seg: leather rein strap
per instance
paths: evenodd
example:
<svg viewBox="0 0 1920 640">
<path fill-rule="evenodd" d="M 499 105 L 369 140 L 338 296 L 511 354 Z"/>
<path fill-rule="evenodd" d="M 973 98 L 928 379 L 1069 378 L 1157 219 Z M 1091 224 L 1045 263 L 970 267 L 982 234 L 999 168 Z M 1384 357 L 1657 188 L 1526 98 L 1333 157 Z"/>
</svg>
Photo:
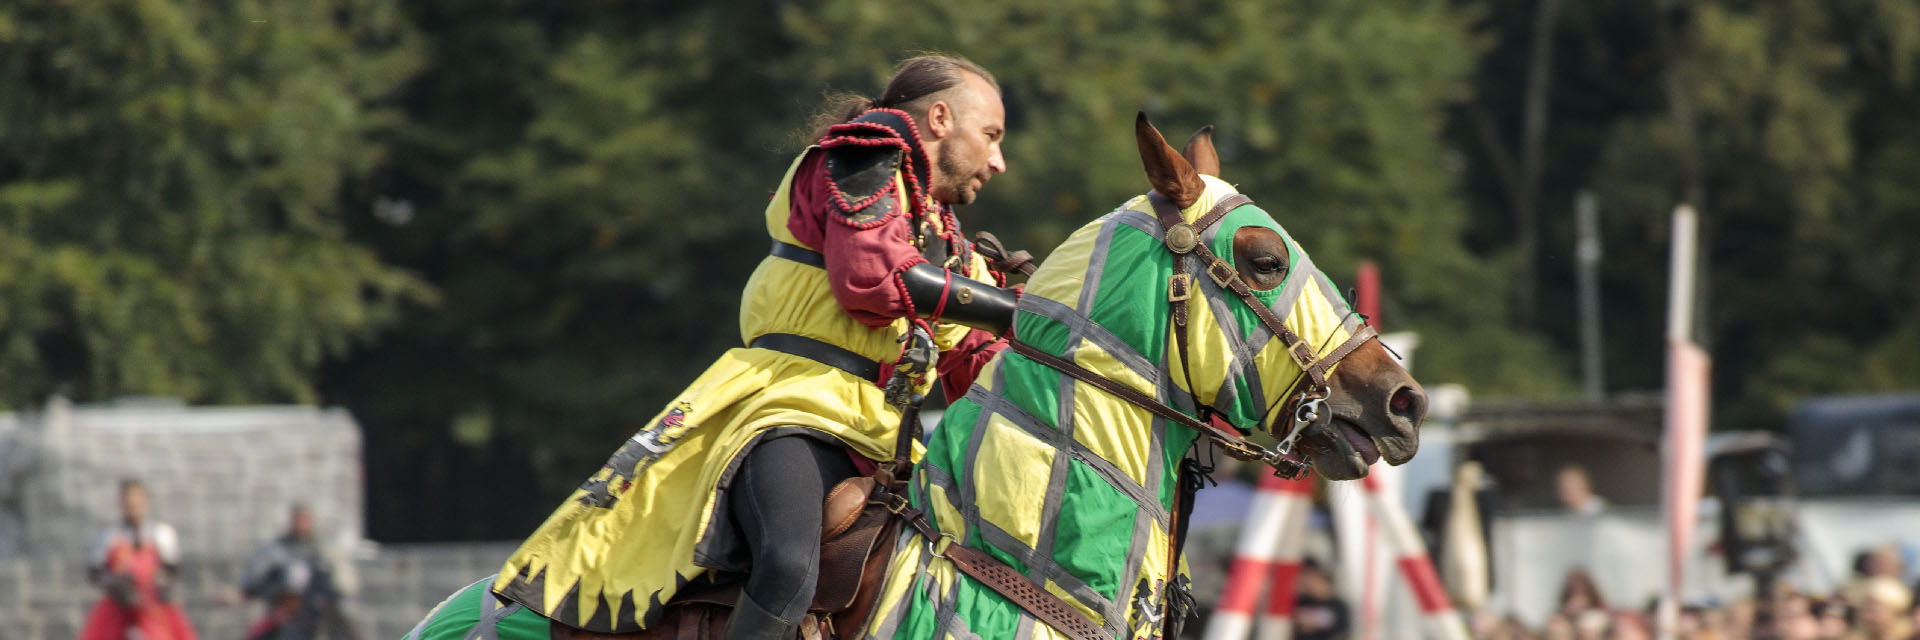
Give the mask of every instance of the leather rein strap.
<svg viewBox="0 0 1920 640">
<path fill-rule="evenodd" d="M 1009 348 L 1016 353 L 1117 397 L 1167 420 L 1195 430 L 1213 439 L 1237 458 L 1262 461 L 1270 452 L 1210 423 L 1190 416 L 1141 392 L 1086 369 L 1073 362 L 1045 352 L 1016 339 L 1009 339 Z"/>
</svg>

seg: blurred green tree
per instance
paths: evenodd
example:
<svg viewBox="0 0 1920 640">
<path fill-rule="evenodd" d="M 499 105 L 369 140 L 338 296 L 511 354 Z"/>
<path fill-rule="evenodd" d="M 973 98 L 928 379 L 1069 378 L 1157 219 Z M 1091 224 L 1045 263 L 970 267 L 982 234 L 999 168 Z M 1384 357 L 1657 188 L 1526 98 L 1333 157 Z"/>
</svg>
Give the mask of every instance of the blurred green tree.
<svg viewBox="0 0 1920 640">
<path fill-rule="evenodd" d="M 405 324 L 328 368 L 326 389 L 368 425 L 369 484 L 407 492 L 374 503 L 371 524 L 385 540 L 520 535 L 723 349 L 737 345 L 736 292 L 766 249 L 761 211 L 782 170 L 805 142 L 794 138 L 827 89 L 876 92 L 894 61 L 927 49 L 966 55 L 995 71 L 1010 110 L 1009 172 L 961 215 L 970 229 L 993 229 L 1040 255 L 1078 226 L 1146 188 L 1130 133 L 1133 113 L 1144 108 L 1172 135 L 1214 123 L 1228 174 L 1281 219 L 1337 280 L 1348 282 L 1359 259 L 1378 260 L 1386 272 L 1388 324 L 1429 334 L 1420 363 L 1424 377 L 1537 395 L 1571 388 L 1543 341 L 1507 334 L 1501 264 L 1472 256 L 1459 241 L 1467 221 L 1442 135 L 1449 107 L 1469 93 L 1468 75 L 1481 48 L 1469 31 L 1470 15 L 1441 0 L 1406 0 L 1363 4 L 1300 2 L 1272 8 L 1229 2 L 991 2 L 915 7 L 844 0 L 810 3 L 540 5 L 421 0 L 406 9 L 426 35 L 427 66 L 405 90 L 390 159 L 354 193 L 409 215 L 354 218 L 354 233 L 388 260 L 421 273 L 445 295 L 441 304 L 410 307 Z"/>
<path fill-rule="evenodd" d="M 416 36 L 388 3 L 336 0 L 313 2 L 56 2 L 24 0 L 0 6 L 0 154 L 0 381 L 0 404 L 30 407 L 57 390 L 79 399 L 104 399 L 124 394 L 169 394 L 200 402 L 315 401 L 315 374 L 322 360 L 394 321 L 397 302 L 433 300 L 426 283 L 386 264 L 343 233 L 342 185 L 375 165 L 384 153 L 378 138 L 395 120 L 381 101 L 418 67 Z"/>
<path fill-rule="evenodd" d="M 1920 257 L 1913 249 L 1920 236 L 1920 194 L 1911 177 L 1920 157 L 1920 137 L 1913 128 L 1920 105 L 1915 66 L 1920 66 L 1920 6 L 1898 0 L 1792 1 L 1764 3 L 1678 2 L 1660 4 L 1661 13 L 1649 17 L 1662 64 L 1664 111 L 1622 119 L 1610 137 L 1595 179 L 1620 212 L 1618 223 L 1642 230 L 1641 246 L 1663 251 L 1667 214 L 1676 203 L 1689 200 L 1701 207 L 1703 271 L 1707 289 L 1704 338 L 1715 358 L 1716 424 L 1747 428 L 1776 427 L 1793 402 L 1809 394 L 1920 388 L 1920 371 L 1911 364 L 1920 344 Z M 1664 268 L 1643 263 L 1632 276 L 1643 290 L 1664 291 Z"/>
</svg>

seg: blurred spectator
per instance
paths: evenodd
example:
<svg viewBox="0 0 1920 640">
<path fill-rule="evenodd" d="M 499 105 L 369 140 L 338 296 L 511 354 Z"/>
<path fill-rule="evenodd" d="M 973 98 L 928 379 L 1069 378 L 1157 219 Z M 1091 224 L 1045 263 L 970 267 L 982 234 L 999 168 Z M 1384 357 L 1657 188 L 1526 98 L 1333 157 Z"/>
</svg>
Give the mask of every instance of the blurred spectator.
<svg viewBox="0 0 1920 640">
<path fill-rule="evenodd" d="M 1697 604 L 1683 606 L 1679 614 L 1675 633 L 1676 637 L 1686 640 L 1720 640 L 1727 637 L 1723 628 L 1724 613 L 1718 609 Z"/>
<path fill-rule="evenodd" d="M 1648 640 L 1652 637 L 1651 630 L 1646 618 L 1637 613 L 1628 611 L 1621 611 L 1614 614 L 1606 639 L 1611 640 Z"/>
<path fill-rule="evenodd" d="M 1732 603 L 1725 611 L 1725 625 L 1727 638 L 1746 638 L 1753 637 L 1753 625 L 1755 617 L 1755 604 L 1751 598 L 1743 598 Z"/>
<path fill-rule="evenodd" d="M 1605 509 L 1606 501 L 1592 491 L 1590 475 L 1583 466 L 1576 464 L 1569 464 L 1562 467 L 1557 471 L 1555 481 L 1556 495 L 1562 505 L 1574 514 L 1586 516 L 1596 515 Z"/>
<path fill-rule="evenodd" d="M 1556 612 L 1548 617 L 1544 625 L 1542 638 L 1546 640 L 1576 640 L 1575 626 L 1571 617 L 1561 612 Z"/>
<path fill-rule="evenodd" d="M 1782 640 L 1815 640 L 1820 637 L 1820 626 L 1811 609 L 1809 599 L 1797 593 L 1790 593 L 1779 596 L 1773 612 L 1773 636 Z"/>
<path fill-rule="evenodd" d="M 1854 575 L 1842 589 L 1841 594 L 1855 609 L 1863 608 L 1868 597 L 1876 595 L 1901 601 L 1911 601 L 1912 593 L 1901 581 L 1904 570 L 1903 563 L 1896 549 L 1891 545 L 1884 545 L 1863 551 L 1855 556 L 1853 565 Z"/>
<path fill-rule="evenodd" d="M 1565 617 L 1571 626 L 1574 638 L 1584 639 L 1598 639 L 1604 636 L 1609 625 L 1610 619 L 1606 602 L 1589 573 L 1583 569 L 1574 569 L 1568 573 L 1559 596 L 1557 613 Z"/>
<path fill-rule="evenodd" d="M 1816 622 L 1818 631 L 1817 637 L 1824 639 L 1836 639 L 1845 638 L 1854 625 L 1853 613 L 1845 603 L 1838 599 L 1819 599 L 1810 603 L 1810 612 Z"/>
<path fill-rule="evenodd" d="M 176 533 L 169 525 L 148 520 L 148 490 L 139 480 L 125 479 L 120 485 L 121 520 L 101 533 L 89 556 L 90 578 L 102 587 L 105 596 L 91 610 L 79 640 L 196 640 L 196 635 L 178 606 L 172 600 L 170 587 L 177 569 L 178 549 Z"/>
<path fill-rule="evenodd" d="M 1863 599 L 1856 604 L 1858 613 L 1856 617 L 1859 637 L 1869 640 L 1907 640 L 1914 632 L 1905 614 L 1911 605 L 1911 595 L 1903 585 L 1888 579 L 1875 579 L 1864 588 Z"/>
<path fill-rule="evenodd" d="M 322 638 L 334 640 L 357 637 L 342 610 L 341 594 L 335 583 L 335 564 L 326 557 L 316 539 L 313 516 L 305 504 L 292 507 L 287 534 L 261 546 L 249 559 L 244 570 L 242 591 L 247 597 L 263 600 L 268 606 L 266 614 L 248 629 L 248 640 L 307 640 Z"/>
<path fill-rule="evenodd" d="M 1294 638 L 1298 640 L 1331 640 L 1347 637 L 1351 622 L 1347 604 L 1335 594 L 1331 577 L 1317 562 L 1308 561 L 1303 564 L 1298 580 L 1294 614 Z"/>
</svg>

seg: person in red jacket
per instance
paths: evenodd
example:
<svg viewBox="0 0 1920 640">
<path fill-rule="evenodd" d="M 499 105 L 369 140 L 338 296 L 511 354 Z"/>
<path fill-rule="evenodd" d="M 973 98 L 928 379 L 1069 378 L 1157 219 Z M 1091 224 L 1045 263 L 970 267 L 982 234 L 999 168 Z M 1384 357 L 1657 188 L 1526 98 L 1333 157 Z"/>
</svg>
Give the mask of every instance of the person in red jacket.
<svg viewBox="0 0 1920 640">
<path fill-rule="evenodd" d="M 89 575 L 106 592 L 90 613 L 79 640 L 125 640 L 136 635 L 142 640 L 196 640 L 197 636 L 176 603 L 172 601 L 170 588 L 177 565 L 178 551 L 176 532 L 167 524 L 148 519 L 148 497 L 145 485 L 136 479 L 122 480 L 120 491 L 122 520 L 101 533 L 90 555 Z"/>
</svg>

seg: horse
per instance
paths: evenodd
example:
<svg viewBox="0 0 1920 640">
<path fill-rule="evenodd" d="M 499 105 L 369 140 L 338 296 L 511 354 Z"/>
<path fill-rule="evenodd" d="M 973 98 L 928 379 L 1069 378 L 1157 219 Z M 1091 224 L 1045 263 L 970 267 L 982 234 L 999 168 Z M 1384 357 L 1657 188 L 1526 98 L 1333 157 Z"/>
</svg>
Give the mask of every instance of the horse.
<svg viewBox="0 0 1920 640">
<path fill-rule="evenodd" d="M 1183 521 L 1213 448 L 1293 474 L 1308 468 L 1333 481 L 1361 478 L 1378 459 L 1400 465 L 1416 454 L 1426 395 L 1292 237 L 1269 215 L 1224 180 L 1208 126 L 1177 152 L 1141 112 L 1134 132 L 1151 190 L 1072 233 L 1028 279 L 1007 350 L 984 367 L 971 390 L 946 409 L 918 464 L 902 472 L 906 493 L 886 507 L 904 521 L 859 597 L 859 618 L 806 627 L 838 638 L 1071 638 L 1076 640 L 1177 637 L 1190 600 L 1180 560 Z M 454 630 L 503 638 L 578 637 L 583 635 L 488 594 L 489 577 L 459 591 L 427 616 L 409 639 L 451 611 Z M 721 626 L 705 614 L 669 620 L 629 637 L 714 637 Z M 1240 436 L 1268 432 L 1280 443 L 1269 449 Z"/>
</svg>

